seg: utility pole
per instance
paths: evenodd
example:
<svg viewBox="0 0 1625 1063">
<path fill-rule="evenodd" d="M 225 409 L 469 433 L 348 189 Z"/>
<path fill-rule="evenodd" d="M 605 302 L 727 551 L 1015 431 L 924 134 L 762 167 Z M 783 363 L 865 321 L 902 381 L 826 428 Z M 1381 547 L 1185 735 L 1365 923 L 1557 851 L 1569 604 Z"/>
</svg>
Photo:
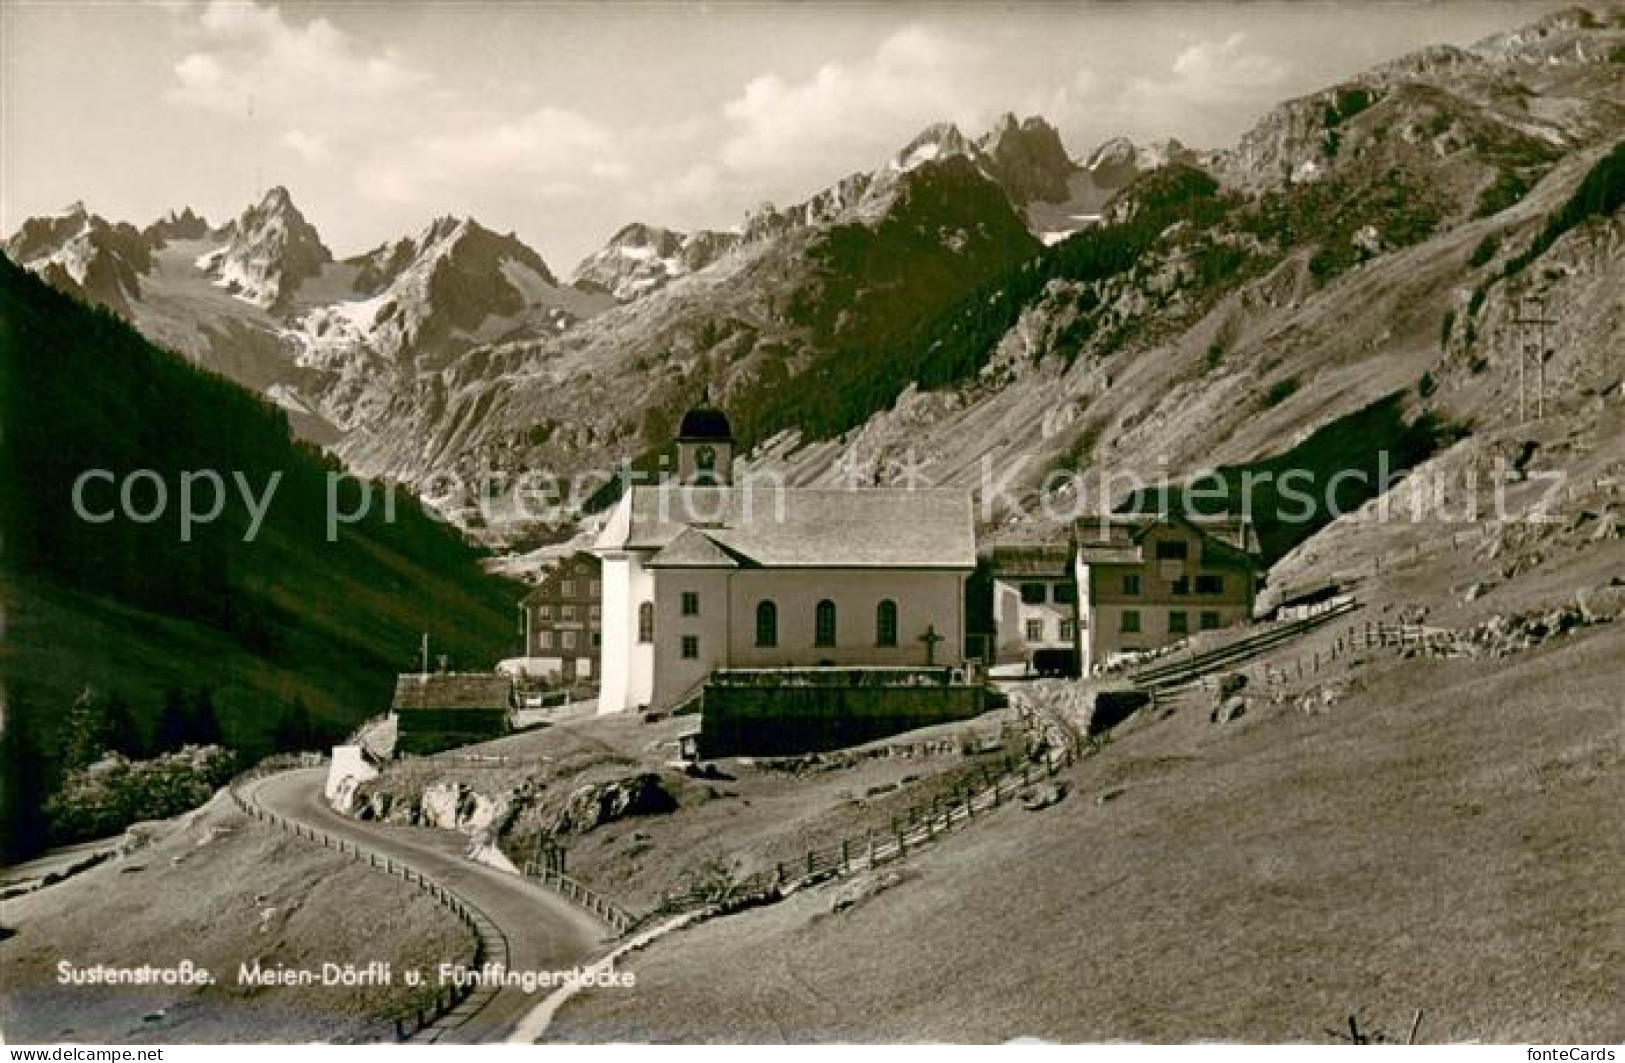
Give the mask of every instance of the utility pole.
<svg viewBox="0 0 1625 1063">
<path fill-rule="evenodd" d="M 429 670 L 429 634 L 426 632 L 421 635 L 420 650 L 421 674 L 428 674 Z"/>
<path fill-rule="evenodd" d="M 1519 422 L 1524 422 L 1526 415 L 1526 360 L 1531 354 L 1535 357 L 1536 379 L 1536 418 L 1544 417 L 1545 365 L 1549 353 L 1546 340 L 1546 326 L 1555 322 L 1546 316 L 1546 296 L 1542 294 L 1526 295 L 1520 297 L 1520 312 L 1514 323 L 1519 327 L 1518 339 L 1519 385 Z"/>
</svg>

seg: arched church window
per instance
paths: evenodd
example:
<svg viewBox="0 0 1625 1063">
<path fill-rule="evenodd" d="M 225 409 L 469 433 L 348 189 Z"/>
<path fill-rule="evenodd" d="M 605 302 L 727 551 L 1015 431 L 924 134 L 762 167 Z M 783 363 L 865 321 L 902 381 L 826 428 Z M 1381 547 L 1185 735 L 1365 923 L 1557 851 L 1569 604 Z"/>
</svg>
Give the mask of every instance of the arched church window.
<svg viewBox="0 0 1625 1063">
<path fill-rule="evenodd" d="M 815 611 L 815 646 L 834 646 L 836 642 L 836 633 L 837 617 L 835 604 L 828 599 L 818 602 Z"/>
<path fill-rule="evenodd" d="M 876 645 L 882 647 L 896 647 L 898 638 L 898 609 L 895 601 L 887 599 L 880 602 L 876 610 Z"/>
<path fill-rule="evenodd" d="M 777 608 L 773 601 L 761 601 L 756 608 L 756 647 L 776 647 L 778 642 Z"/>
</svg>

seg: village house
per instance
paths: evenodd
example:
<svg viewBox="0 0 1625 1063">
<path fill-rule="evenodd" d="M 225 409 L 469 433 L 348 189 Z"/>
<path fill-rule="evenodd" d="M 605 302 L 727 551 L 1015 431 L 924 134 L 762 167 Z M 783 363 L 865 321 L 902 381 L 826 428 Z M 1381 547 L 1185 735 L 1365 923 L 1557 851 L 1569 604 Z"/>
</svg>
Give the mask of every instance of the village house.
<svg viewBox="0 0 1625 1063">
<path fill-rule="evenodd" d="M 526 677 L 564 685 L 597 680 L 602 628 L 602 608 L 601 563 L 597 556 L 582 550 L 558 562 L 520 603 L 525 644 L 523 659 L 504 663 Z"/>
<path fill-rule="evenodd" d="M 993 587 L 993 610 L 997 634 L 996 663 L 1002 665 L 1021 664 L 1026 671 L 1066 674 L 1077 673 L 1077 583 L 1069 544 L 1037 544 L 995 547 L 991 552 Z"/>
<path fill-rule="evenodd" d="M 1243 518 L 1188 518 L 1177 515 L 1141 514 L 1079 521 L 1074 527 L 1076 585 L 1078 589 L 1078 646 L 1081 670 L 1087 675 L 1120 655 L 1162 647 L 1201 631 L 1218 629 L 1250 620 L 1262 569 L 1254 526 Z"/>
<path fill-rule="evenodd" d="M 966 582 L 976 565 L 973 513 L 969 494 L 959 491 L 800 489 L 758 478 L 733 482 L 734 441 L 728 419 L 720 410 L 700 408 L 686 414 L 678 431 L 676 477 L 664 483 L 630 486 L 607 521 L 593 549 L 602 562 L 603 624 L 600 712 L 671 708 L 697 696 L 710 676 L 723 671 L 797 669 L 958 669 L 964 665 Z"/>
<path fill-rule="evenodd" d="M 496 738 L 508 732 L 511 723 L 513 684 L 511 677 L 498 673 L 428 672 L 399 675 L 392 705 L 397 727 L 396 754 L 423 754 Z"/>
</svg>

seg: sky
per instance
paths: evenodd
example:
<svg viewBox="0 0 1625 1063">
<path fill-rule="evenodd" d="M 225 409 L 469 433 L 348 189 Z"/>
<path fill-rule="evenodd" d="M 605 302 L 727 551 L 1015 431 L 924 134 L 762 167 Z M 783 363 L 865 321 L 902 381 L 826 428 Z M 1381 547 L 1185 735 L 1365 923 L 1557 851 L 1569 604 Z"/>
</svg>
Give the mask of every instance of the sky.
<svg viewBox="0 0 1625 1063">
<path fill-rule="evenodd" d="M 950 120 L 977 136 L 1005 112 L 1047 116 L 1075 157 L 1116 135 L 1222 148 L 1271 106 L 1428 43 L 1464 44 L 1535 19 L 1559 2 L 994 4 L 488 3 L 0 2 L 0 233 L 78 200 L 106 218 L 144 225 L 170 209 L 190 205 L 218 225 L 280 183 L 341 258 L 417 231 L 438 215 L 472 216 L 496 231 L 515 231 L 562 274 L 632 220 L 681 228 L 730 228 L 761 203 L 793 204 L 853 171 L 874 169 L 930 122 Z"/>
</svg>

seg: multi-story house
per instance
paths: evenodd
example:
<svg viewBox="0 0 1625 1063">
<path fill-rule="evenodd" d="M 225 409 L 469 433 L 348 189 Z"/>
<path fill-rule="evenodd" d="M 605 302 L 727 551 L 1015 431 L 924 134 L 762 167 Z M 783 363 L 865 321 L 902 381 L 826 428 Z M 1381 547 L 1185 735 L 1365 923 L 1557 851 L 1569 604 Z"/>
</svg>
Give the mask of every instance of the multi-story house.
<svg viewBox="0 0 1625 1063">
<path fill-rule="evenodd" d="M 1077 584 L 1067 543 L 995 547 L 991 553 L 994 616 L 997 634 L 996 663 L 1005 665 L 1020 663 L 1035 671 L 1075 673 L 1077 666 Z"/>
<path fill-rule="evenodd" d="M 564 684 L 598 679 L 602 625 L 602 580 L 600 560 L 592 553 L 578 552 L 557 564 L 522 602 L 525 634 L 525 673 Z"/>
<path fill-rule="evenodd" d="M 1187 518 L 1177 515 L 1145 514 L 1079 521 L 1074 528 L 1076 552 L 1074 563 L 1078 593 L 1078 644 L 1081 669 L 1087 674 L 1123 654 L 1159 648 L 1201 631 L 1219 629 L 1250 620 L 1262 570 L 1256 533 L 1249 521 L 1241 518 Z"/>
</svg>

